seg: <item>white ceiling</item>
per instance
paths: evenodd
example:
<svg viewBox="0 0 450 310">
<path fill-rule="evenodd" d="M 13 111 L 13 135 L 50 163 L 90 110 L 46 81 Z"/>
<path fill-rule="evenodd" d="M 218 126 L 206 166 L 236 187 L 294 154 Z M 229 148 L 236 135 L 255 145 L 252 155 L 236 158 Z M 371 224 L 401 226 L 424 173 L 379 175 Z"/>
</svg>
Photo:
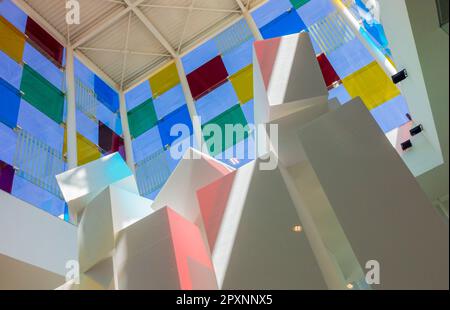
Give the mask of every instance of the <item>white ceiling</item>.
<svg viewBox="0 0 450 310">
<path fill-rule="evenodd" d="M 179 55 L 184 54 L 242 17 L 242 12 L 238 4 L 239 1 L 250 11 L 268 0 L 80 0 L 80 7 L 81 21 L 79 25 L 68 26 L 66 22 L 66 0 L 13 0 L 16 4 L 51 33 L 60 41 L 69 42 L 76 48 L 76 53 L 81 59 L 89 63 L 111 83 L 118 88 L 125 90 L 146 78 L 153 72 Z"/>
</svg>

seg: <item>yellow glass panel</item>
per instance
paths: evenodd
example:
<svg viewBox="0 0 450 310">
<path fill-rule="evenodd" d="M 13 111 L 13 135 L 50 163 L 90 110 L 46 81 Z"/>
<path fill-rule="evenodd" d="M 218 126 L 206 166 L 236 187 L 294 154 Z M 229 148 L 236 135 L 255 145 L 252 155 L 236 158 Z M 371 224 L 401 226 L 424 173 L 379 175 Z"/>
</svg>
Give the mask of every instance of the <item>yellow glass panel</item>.
<svg viewBox="0 0 450 310">
<path fill-rule="evenodd" d="M 400 91 L 378 64 L 377 62 L 374 62 L 359 70 L 342 80 L 344 86 L 352 98 L 360 97 L 369 110 L 373 109 L 389 100 L 394 98 L 400 95 Z"/>
<path fill-rule="evenodd" d="M 79 133 L 77 133 L 77 146 L 78 166 L 81 166 L 91 162 L 100 158 L 102 155 L 97 146 Z M 67 151 L 67 131 L 65 130 L 64 140 L 63 151 L 64 156 L 66 157 Z"/>
<path fill-rule="evenodd" d="M 154 75 L 150 77 L 149 81 L 153 93 L 153 97 L 155 98 L 161 95 L 175 86 L 180 83 L 178 72 L 175 63 L 173 63 L 158 72 Z"/>
<path fill-rule="evenodd" d="M 7 55 L 18 63 L 21 63 L 23 59 L 23 55 L 25 43 L 25 35 L 16 28 L 7 20 L 2 16 L 0 16 L 0 50 L 7 54 Z"/>
<path fill-rule="evenodd" d="M 253 90 L 253 65 L 249 65 L 233 75 L 229 79 L 231 82 L 238 97 L 241 104 L 242 105 L 253 99 L 254 95 Z"/>
</svg>

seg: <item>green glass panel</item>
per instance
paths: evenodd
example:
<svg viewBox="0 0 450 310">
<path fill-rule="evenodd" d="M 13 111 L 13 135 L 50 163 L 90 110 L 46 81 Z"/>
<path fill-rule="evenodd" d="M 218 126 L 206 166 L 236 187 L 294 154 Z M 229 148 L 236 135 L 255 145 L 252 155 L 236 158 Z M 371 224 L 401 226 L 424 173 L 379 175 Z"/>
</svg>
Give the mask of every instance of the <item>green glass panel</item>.
<svg viewBox="0 0 450 310">
<path fill-rule="evenodd" d="M 202 128 L 203 129 L 211 124 L 215 124 L 219 126 L 221 130 L 222 135 L 221 139 L 216 139 L 213 132 L 210 136 L 205 135 L 205 140 L 209 151 L 211 156 L 215 156 L 221 153 L 229 148 L 246 139 L 249 135 L 249 130 L 247 121 L 243 112 L 240 105 L 235 105 L 230 109 L 221 114 L 209 122 L 203 125 Z M 242 125 L 245 130 L 242 135 L 235 132 L 231 132 L 226 130 L 227 125 L 232 125 L 233 127 L 237 125 Z M 221 140 L 221 144 L 218 145 L 219 140 Z"/>
<path fill-rule="evenodd" d="M 290 0 L 291 3 L 295 9 L 298 9 L 299 8 L 310 1 L 311 0 Z"/>
<path fill-rule="evenodd" d="M 53 120 L 58 123 L 62 123 L 63 119 L 64 106 L 65 96 L 63 92 L 62 92 L 29 66 L 24 64 L 20 90 L 23 92 L 23 98 L 29 103 Z"/>
<path fill-rule="evenodd" d="M 133 109 L 128 112 L 128 119 L 131 135 L 134 139 L 138 137 L 156 125 L 158 120 L 153 103 L 152 97 L 140 105 Z"/>
</svg>

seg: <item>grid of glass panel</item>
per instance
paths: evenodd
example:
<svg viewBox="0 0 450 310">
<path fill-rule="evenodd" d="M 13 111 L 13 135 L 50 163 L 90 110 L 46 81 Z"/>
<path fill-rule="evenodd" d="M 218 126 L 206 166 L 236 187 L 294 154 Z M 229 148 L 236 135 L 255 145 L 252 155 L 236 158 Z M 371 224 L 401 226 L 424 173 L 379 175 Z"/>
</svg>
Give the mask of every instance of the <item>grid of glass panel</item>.
<svg viewBox="0 0 450 310">
<path fill-rule="evenodd" d="M 59 217 L 64 211 L 64 204 L 52 176 L 66 170 L 65 118 L 64 53 L 57 43 L 40 41 L 39 34 L 42 30 L 9 0 L 0 2 L 0 31 L 12 44 L 0 44 L 0 180 L 0 188 Z M 305 31 L 309 32 L 329 90 L 330 98 L 335 98 L 343 105 L 356 95 L 365 98 L 366 104 L 382 129 L 386 133 L 408 122 L 408 109 L 406 101 L 392 86 L 371 55 L 336 11 L 330 0 L 271 0 L 251 13 L 265 39 Z M 227 123 L 246 128 L 245 134 L 227 139 L 221 137 L 223 144 L 219 148 L 212 146 L 212 135 L 203 135 L 211 155 L 234 167 L 239 167 L 254 159 L 254 135 L 250 126 L 254 121 L 252 49 L 254 38 L 245 21 L 241 19 L 181 58 L 203 129 L 213 124 L 223 129 Z M 170 63 L 141 84 L 126 93 L 126 100 L 138 185 L 143 196 L 154 198 L 179 162 L 170 155 L 170 150 L 185 141 L 171 134 L 172 125 L 182 124 L 191 131 L 188 138 L 192 144 L 192 123 L 175 63 Z M 120 152 L 125 159 L 121 120 L 118 110 L 118 94 L 79 61 L 75 62 L 76 85 L 76 109 L 79 164 L 84 164 L 114 152 Z M 374 46 L 391 59 L 391 54 L 382 26 L 364 5 L 362 1 L 348 0 L 344 3 L 363 26 L 362 30 Z M 33 160 L 48 163 L 40 170 L 33 166 Z"/>
</svg>

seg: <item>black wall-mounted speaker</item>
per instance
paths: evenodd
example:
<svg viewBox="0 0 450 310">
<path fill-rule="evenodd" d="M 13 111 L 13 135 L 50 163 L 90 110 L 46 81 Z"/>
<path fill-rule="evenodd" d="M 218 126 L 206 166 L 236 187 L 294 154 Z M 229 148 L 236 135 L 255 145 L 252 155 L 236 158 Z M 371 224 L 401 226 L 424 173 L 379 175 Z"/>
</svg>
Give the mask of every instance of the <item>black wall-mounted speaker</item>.
<svg viewBox="0 0 450 310">
<path fill-rule="evenodd" d="M 402 150 L 405 151 L 413 147 L 411 140 L 406 140 L 408 141 L 403 142 L 401 145 Z"/>
<path fill-rule="evenodd" d="M 401 71 L 392 76 L 392 80 L 394 84 L 397 84 L 404 80 L 408 77 L 408 74 L 406 69 L 405 69 Z"/>
<path fill-rule="evenodd" d="M 411 137 L 412 136 L 414 136 L 420 134 L 422 131 L 423 133 L 423 126 L 421 125 L 419 125 L 415 127 L 410 130 Z"/>
</svg>

